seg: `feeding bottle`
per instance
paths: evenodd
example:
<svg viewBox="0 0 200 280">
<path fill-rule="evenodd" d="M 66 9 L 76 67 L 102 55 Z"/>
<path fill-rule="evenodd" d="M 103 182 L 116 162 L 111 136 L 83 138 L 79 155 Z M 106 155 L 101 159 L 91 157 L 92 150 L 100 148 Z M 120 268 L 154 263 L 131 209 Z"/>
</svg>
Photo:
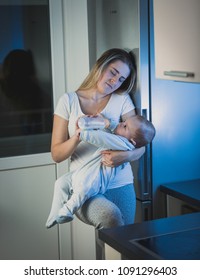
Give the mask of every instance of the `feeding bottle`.
<svg viewBox="0 0 200 280">
<path fill-rule="evenodd" d="M 92 117 L 88 116 L 82 116 L 78 121 L 78 125 L 81 129 L 86 130 L 100 129 L 104 129 L 106 124 L 105 123 L 104 118 L 100 116 L 96 116 Z"/>
</svg>

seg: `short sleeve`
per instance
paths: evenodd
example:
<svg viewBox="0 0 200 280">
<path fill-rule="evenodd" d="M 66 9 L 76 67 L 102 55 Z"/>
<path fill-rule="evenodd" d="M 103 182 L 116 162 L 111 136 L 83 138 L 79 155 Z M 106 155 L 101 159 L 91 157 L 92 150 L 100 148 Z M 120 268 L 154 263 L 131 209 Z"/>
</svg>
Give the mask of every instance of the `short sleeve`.
<svg viewBox="0 0 200 280">
<path fill-rule="evenodd" d="M 135 109 L 135 107 L 132 100 L 131 99 L 129 94 L 127 92 L 124 97 L 124 101 L 123 103 L 122 110 L 121 114 L 123 115 Z"/>
<path fill-rule="evenodd" d="M 69 93 L 68 95 L 67 93 L 60 97 L 60 98 L 57 104 L 56 108 L 54 112 L 54 114 L 59 116 L 65 119 L 65 120 L 69 120 L 70 110 L 70 98 Z"/>
</svg>

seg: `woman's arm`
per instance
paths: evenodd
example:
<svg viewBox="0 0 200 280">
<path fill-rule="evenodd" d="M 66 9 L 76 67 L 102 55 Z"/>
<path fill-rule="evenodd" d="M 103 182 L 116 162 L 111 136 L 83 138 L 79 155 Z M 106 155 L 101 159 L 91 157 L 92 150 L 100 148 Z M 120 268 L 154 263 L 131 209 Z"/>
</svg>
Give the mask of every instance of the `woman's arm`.
<svg viewBox="0 0 200 280">
<path fill-rule="evenodd" d="M 106 166 L 112 167 L 116 167 L 126 162 L 129 162 L 137 160 L 143 155 L 145 151 L 145 147 L 141 147 L 141 148 L 134 149 L 133 151 L 108 151 L 110 150 L 103 151 L 101 152 L 102 156 L 102 163 Z"/>
<path fill-rule="evenodd" d="M 71 138 L 69 138 L 68 127 L 68 121 L 56 115 L 54 115 L 53 128 L 52 134 L 51 151 L 52 157 L 54 161 L 58 163 L 63 161 L 70 157 L 73 153 L 80 141 L 78 132 L 77 134 L 76 132 Z"/>
</svg>

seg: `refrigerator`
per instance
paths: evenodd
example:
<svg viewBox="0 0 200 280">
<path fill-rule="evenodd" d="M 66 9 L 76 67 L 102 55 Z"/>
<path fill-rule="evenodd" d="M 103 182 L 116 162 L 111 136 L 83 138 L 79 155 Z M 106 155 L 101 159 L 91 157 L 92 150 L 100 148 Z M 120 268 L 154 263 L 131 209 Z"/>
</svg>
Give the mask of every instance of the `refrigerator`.
<svg viewBox="0 0 200 280">
<path fill-rule="evenodd" d="M 115 47 L 123 48 L 133 52 L 135 55 L 137 63 L 137 89 L 131 96 L 136 107 L 137 112 L 153 122 L 156 129 L 156 135 L 152 143 L 146 147 L 145 153 L 140 160 L 132 162 L 131 164 L 134 175 L 134 183 L 137 200 L 136 217 L 135 222 L 139 222 L 164 216 L 164 203 L 163 198 L 159 190 L 160 185 L 165 183 L 195 179 L 200 177 L 200 150 L 199 146 L 200 140 L 200 96 L 200 84 L 168 81 L 155 78 L 154 24 L 153 15 L 153 0 L 97 0 L 95 1 L 88 1 L 89 41 L 90 57 L 91 65 L 105 50 Z"/>
<path fill-rule="evenodd" d="M 170 80 L 161 79 L 155 77 L 155 59 L 159 60 L 159 56 L 155 51 L 154 13 L 154 0 L 148 0 L 149 20 L 149 76 L 150 102 L 151 118 L 157 130 L 156 136 L 153 142 L 151 151 L 152 185 L 152 216 L 157 219 L 163 215 L 163 200 L 159 189 L 160 185 L 173 182 L 195 180 L 200 178 L 200 121 L 200 83 L 178 81 L 174 79 Z M 184 1 L 171 1 L 172 11 L 175 9 L 176 15 L 183 12 L 183 5 L 188 6 L 188 0 Z M 194 33 L 184 19 L 184 22 L 179 34 L 184 33 L 184 40 L 184 46 L 186 41 L 190 41 L 185 36 L 185 34 Z M 192 60 L 192 51 L 185 53 L 183 60 Z M 192 22 L 193 27 L 198 29 L 199 23 L 199 16 Z M 194 10 L 196 6 L 192 6 L 188 11 L 188 21 L 191 22 L 190 17 L 194 17 L 194 13 L 189 15 L 189 11 Z M 189 6 L 198 3 L 198 1 L 190 1 Z M 172 54 L 179 57 L 179 50 Z M 180 29 L 180 22 L 176 19 L 176 26 L 178 23 Z M 192 40 L 190 46 L 196 44 Z M 199 53 L 195 60 L 199 61 Z M 180 40 L 179 35 L 176 42 Z M 188 64 L 185 68 L 189 68 Z"/>
</svg>

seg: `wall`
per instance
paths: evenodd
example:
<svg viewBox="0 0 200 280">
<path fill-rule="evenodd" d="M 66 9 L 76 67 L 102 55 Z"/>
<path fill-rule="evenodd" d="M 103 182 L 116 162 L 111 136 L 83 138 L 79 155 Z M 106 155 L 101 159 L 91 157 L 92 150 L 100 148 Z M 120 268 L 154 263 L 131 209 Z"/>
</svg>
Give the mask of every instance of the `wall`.
<svg viewBox="0 0 200 280">
<path fill-rule="evenodd" d="M 138 0 L 97 0 L 93 1 L 89 0 L 88 5 L 89 33 L 90 59 L 91 65 L 95 62 L 96 58 L 97 58 L 105 51 L 110 48 L 119 47 L 117 48 L 133 49 L 139 47 L 139 35 L 138 31 L 139 29 L 138 6 Z M 96 48 L 96 52 L 94 51 Z"/>
<path fill-rule="evenodd" d="M 67 92 L 76 90 L 80 84 L 89 72 L 89 60 L 88 37 L 88 32 L 87 9 L 87 0 L 63 0 L 64 37 L 65 57 L 66 88 Z"/>
</svg>

